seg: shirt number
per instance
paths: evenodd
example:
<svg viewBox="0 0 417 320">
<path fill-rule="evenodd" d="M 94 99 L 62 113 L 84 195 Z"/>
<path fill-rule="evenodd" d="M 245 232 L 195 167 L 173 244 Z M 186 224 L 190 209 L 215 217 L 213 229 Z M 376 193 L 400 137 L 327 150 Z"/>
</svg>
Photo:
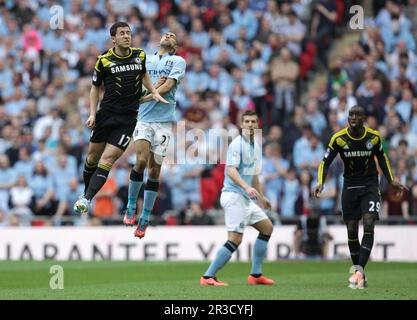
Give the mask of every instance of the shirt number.
<svg viewBox="0 0 417 320">
<path fill-rule="evenodd" d="M 380 202 L 376 202 L 376 204 L 374 201 L 370 201 L 369 204 L 370 208 L 369 206 L 369 212 L 376 212 L 374 211 L 379 212 L 380 210 Z"/>
</svg>

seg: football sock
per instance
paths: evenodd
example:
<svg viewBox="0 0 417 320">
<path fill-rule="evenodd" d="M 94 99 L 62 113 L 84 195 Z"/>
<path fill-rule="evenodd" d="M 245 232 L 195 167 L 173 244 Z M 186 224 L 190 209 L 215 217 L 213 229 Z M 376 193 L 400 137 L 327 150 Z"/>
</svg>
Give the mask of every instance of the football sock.
<svg viewBox="0 0 417 320">
<path fill-rule="evenodd" d="M 358 265 L 362 266 L 362 268 L 364 268 L 368 261 L 373 246 L 374 238 L 374 232 L 364 231 L 364 235 L 363 236 L 361 245 Z"/>
<path fill-rule="evenodd" d="M 86 193 L 92 176 L 96 170 L 97 168 L 97 164 L 92 164 L 88 163 L 87 158 L 84 165 L 83 176 L 84 184 L 85 188 L 84 189 L 84 193 Z"/>
<path fill-rule="evenodd" d="M 147 221 L 149 220 L 149 216 L 151 213 L 154 206 L 155 201 L 158 195 L 159 181 L 148 178 L 145 188 L 144 195 L 144 203 L 141 216 L 141 219 Z"/>
<path fill-rule="evenodd" d="M 349 238 L 348 239 L 348 245 L 353 265 L 357 265 L 359 264 L 360 248 L 360 244 L 358 239 L 357 237 L 353 239 Z"/>
<path fill-rule="evenodd" d="M 234 243 L 232 241 L 228 240 L 218 251 L 215 258 L 212 262 L 207 270 L 204 275 L 204 278 L 209 278 L 214 277 L 218 270 L 220 269 L 227 263 L 238 246 Z"/>
<path fill-rule="evenodd" d="M 136 171 L 132 168 L 130 175 L 130 178 L 128 190 L 128 201 L 127 208 L 131 209 L 135 209 L 137 204 L 137 199 L 139 195 L 139 193 L 143 183 L 143 173 L 140 173 Z"/>
<path fill-rule="evenodd" d="M 268 242 L 270 238 L 270 235 L 265 235 L 260 233 L 257 238 L 253 247 L 252 258 L 252 268 L 250 274 L 256 276 L 258 276 L 262 274 L 262 264 L 266 255 Z"/>
<path fill-rule="evenodd" d="M 85 197 L 86 199 L 91 200 L 97 193 L 105 183 L 107 179 L 109 173 L 111 169 L 111 165 L 100 163 L 99 162 L 97 169 L 92 176 L 86 192 Z"/>
</svg>

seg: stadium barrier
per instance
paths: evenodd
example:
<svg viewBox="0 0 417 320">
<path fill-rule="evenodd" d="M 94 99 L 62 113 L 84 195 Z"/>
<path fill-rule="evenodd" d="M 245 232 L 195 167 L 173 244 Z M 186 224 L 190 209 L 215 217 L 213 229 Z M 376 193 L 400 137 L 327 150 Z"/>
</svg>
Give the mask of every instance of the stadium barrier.
<svg viewBox="0 0 417 320">
<path fill-rule="evenodd" d="M 88 261 L 101 260 L 171 261 L 205 261 L 213 259 L 217 249 L 224 244 L 227 234 L 225 226 L 163 226 L 149 227 L 145 239 L 133 238 L 133 228 L 108 226 L 110 227 L 43 227 L 39 228 L 27 227 L 13 228 L 9 227 L 0 229 L 0 260 L 84 260 Z M 417 241 L 417 226 L 376 226 L 374 248 L 370 259 L 377 261 L 417 261 L 417 251 L 413 246 Z M 269 243 L 267 259 L 271 261 L 294 258 L 293 237 L 295 226 L 277 226 L 274 231 Z M 349 259 L 345 226 L 329 226 L 328 230 L 334 239 L 329 244 L 328 259 Z M 251 228 L 247 228 L 241 245 L 231 261 L 246 261 L 250 259 L 252 245 L 257 236 L 257 232 Z M 362 237 L 362 229 L 359 236 Z"/>
</svg>

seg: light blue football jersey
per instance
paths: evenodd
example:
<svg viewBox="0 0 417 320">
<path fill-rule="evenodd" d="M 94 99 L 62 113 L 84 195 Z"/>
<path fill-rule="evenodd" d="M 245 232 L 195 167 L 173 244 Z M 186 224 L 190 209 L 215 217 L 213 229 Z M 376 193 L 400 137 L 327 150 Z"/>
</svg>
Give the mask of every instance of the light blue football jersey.
<svg viewBox="0 0 417 320">
<path fill-rule="evenodd" d="M 227 173 L 227 167 L 230 166 L 236 167 L 241 177 L 248 185 L 252 186 L 254 175 L 260 174 L 262 162 L 262 147 L 256 142 L 251 143 L 240 135 L 233 140 L 229 146 L 227 153 L 224 184 L 222 191 L 241 193 L 245 198 L 249 199 L 247 193 L 230 178 Z"/>
<path fill-rule="evenodd" d="M 175 94 L 179 84 L 185 73 L 186 63 L 182 57 L 168 53 L 161 56 L 156 53 L 155 55 L 147 55 L 146 68 L 154 85 L 160 77 L 165 77 L 175 79 L 176 83 L 172 89 L 162 96 L 169 102 L 169 104 L 158 102 L 154 100 L 141 104 L 139 108 L 138 120 L 144 122 L 172 122 L 176 120 L 176 107 Z"/>
</svg>

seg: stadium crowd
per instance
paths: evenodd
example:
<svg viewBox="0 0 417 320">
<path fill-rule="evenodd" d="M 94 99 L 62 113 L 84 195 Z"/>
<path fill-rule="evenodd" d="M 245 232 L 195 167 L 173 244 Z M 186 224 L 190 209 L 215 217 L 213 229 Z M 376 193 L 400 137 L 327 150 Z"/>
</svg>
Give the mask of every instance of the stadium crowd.
<svg viewBox="0 0 417 320">
<path fill-rule="evenodd" d="M 264 151 L 261 178 L 273 207 L 271 217 L 276 221 L 307 215 L 311 209 L 310 189 L 331 135 L 347 125 L 347 109 L 357 103 L 365 107 L 368 116 L 367 125 L 381 132 L 395 173 L 410 189 L 400 200 L 381 178 L 383 194 L 383 217 L 395 216 L 406 220 L 417 213 L 417 63 L 415 35 L 417 28 L 417 1 L 409 0 L 407 4 L 393 1 L 374 1 L 373 14 L 367 14 L 365 29 L 360 32 L 360 39 L 348 45 L 336 59 L 328 59 L 329 50 L 346 30 L 349 8 L 353 1 L 331 0 L 312 1 L 308 0 L 161 0 L 72 0 L 6 0 L 0 2 L 0 226 L 19 225 L 67 224 L 65 217 L 73 216 L 72 207 L 82 191 L 82 168 L 90 133 L 84 124 L 88 116 L 92 72 L 98 55 L 111 47 L 109 28 L 116 20 L 128 21 L 132 29 L 134 46 L 144 48 L 149 56 L 157 51 L 161 33 L 169 30 L 175 32 L 179 41 L 178 55 L 186 58 L 188 69 L 177 93 L 177 123 L 175 147 L 163 168 L 160 191 L 154 212 L 155 223 L 174 224 L 215 224 L 216 218 L 208 212 L 219 207 L 219 197 L 224 175 L 224 163 L 208 163 L 204 157 L 217 151 L 218 143 L 198 143 L 198 153 L 204 160 L 178 164 L 176 150 L 192 147 L 192 142 L 185 139 L 186 131 L 201 132 L 209 141 L 211 129 L 225 129 L 236 135 L 240 112 L 253 108 L 260 113 Z M 130 168 L 135 161 L 133 148 L 129 148 L 113 168 L 106 184 L 96 196 L 89 221 L 84 217 L 74 217 L 69 224 L 121 223 L 121 213 L 126 204 Z M 322 215 L 333 216 L 340 212 L 341 160 L 332 166 L 319 206 Z M 325 73 L 328 81 L 306 88 L 311 76 L 318 72 Z M 63 9 L 64 24 L 53 23 L 59 15 L 59 8 Z M 213 157 L 218 160 L 223 156 L 221 152 Z"/>
</svg>

